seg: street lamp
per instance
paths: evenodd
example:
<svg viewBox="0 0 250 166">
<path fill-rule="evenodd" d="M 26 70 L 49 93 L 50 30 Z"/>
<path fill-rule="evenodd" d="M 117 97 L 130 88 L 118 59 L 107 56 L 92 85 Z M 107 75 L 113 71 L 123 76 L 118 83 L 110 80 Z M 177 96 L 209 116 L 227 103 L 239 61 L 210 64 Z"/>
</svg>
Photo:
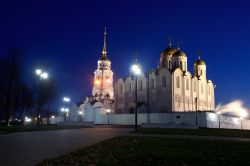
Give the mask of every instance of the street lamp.
<svg viewBox="0 0 250 166">
<path fill-rule="evenodd" d="M 63 101 L 67 103 L 68 102 L 70 102 L 70 98 L 69 97 L 65 97 L 64 96 Z"/>
<path fill-rule="evenodd" d="M 109 115 L 111 111 L 112 110 L 108 109 L 107 108 L 106 113 L 108 117 L 108 126 L 109 124 Z"/>
<path fill-rule="evenodd" d="M 38 113 L 37 117 L 38 116 L 36 124 L 37 126 L 37 128 L 40 123 L 40 113 L 41 97 L 41 92 L 42 80 L 44 80 L 48 79 L 49 76 L 47 72 L 42 70 L 43 69 L 37 69 L 36 68 L 35 73 L 39 78 L 39 85 L 38 98 L 38 102 L 37 115 Z"/>
<path fill-rule="evenodd" d="M 138 112 L 137 107 L 138 102 L 137 101 L 137 83 L 138 75 L 142 74 L 141 73 L 141 68 L 140 66 L 137 62 L 131 66 L 131 71 L 133 74 L 135 78 L 135 132 L 137 132 L 138 128 L 137 120 L 137 116 Z"/>
<path fill-rule="evenodd" d="M 218 115 L 219 125 L 219 129 L 220 127 L 220 122 L 221 112 L 218 111 L 217 113 Z"/>
</svg>

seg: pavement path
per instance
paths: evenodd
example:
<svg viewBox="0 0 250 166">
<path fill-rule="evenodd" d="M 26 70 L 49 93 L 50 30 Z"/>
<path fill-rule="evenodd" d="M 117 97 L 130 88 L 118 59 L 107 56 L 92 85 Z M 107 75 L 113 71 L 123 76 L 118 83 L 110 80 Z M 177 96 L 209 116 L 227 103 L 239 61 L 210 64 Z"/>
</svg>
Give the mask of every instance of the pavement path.
<svg viewBox="0 0 250 166">
<path fill-rule="evenodd" d="M 79 148 L 82 148 L 112 137 L 127 134 L 134 129 L 128 128 L 124 128 L 96 127 L 94 128 L 68 129 L 62 130 L 45 131 L 25 132 L 20 132 L 0 135 L 0 166 L 27 166 L 34 165 L 40 163 L 44 159 L 57 157 L 71 152 Z"/>
</svg>

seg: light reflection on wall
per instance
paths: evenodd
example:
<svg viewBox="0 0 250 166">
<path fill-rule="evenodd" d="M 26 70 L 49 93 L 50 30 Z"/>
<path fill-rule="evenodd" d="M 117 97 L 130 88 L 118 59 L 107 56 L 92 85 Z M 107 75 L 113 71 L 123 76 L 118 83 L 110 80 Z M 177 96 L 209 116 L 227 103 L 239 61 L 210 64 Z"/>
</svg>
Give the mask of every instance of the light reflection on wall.
<svg viewBox="0 0 250 166">
<path fill-rule="evenodd" d="M 250 110 L 248 108 L 244 107 L 244 105 L 243 101 L 239 100 L 235 100 L 231 102 L 223 105 L 221 104 L 217 105 L 216 110 L 215 108 L 216 112 L 220 112 L 222 114 L 229 114 L 240 117 L 244 118 L 247 117 L 250 112 Z"/>
</svg>

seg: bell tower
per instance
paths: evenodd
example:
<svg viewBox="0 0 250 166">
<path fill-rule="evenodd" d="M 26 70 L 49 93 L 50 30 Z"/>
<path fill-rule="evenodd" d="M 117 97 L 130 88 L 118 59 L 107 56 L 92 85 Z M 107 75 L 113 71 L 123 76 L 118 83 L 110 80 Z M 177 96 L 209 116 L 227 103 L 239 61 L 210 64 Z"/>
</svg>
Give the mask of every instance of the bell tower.
<svg viewBox="0 0 250 166">
<path fill-rule="evenodd" d="M 105 27 L 104 36 L 104 42 L 103 46 L 102 55 L 100 59 L 98 60 L 97 64 L 97 68 L 94 73 L 94 83 L 93 87 L 92 92 L 93 97 L 98 100 L 103 99 L 113 99 L 114 95 L 113 82 L 113 72 L 111 69 L 111 62 L 107 57 L 106 38 L 107 32 L 106 34 L 106 29 Z"/>
</svg>

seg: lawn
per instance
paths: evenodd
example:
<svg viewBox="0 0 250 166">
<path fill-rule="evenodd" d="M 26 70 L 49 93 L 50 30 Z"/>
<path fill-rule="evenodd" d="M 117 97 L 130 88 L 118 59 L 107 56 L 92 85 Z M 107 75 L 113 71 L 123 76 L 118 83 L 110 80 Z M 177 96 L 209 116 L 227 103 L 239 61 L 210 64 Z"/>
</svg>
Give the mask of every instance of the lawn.
<svg viewBox="0 0 250 166">
<path fill-rule="evenodd" d="M 154 166 L 158 165 L 181 166 L 210 166 L 214 165 L 227 166 L 231 166 L 250 165 L 249 155 L 250 153 L 250 143 L 246 142 L 226 141 L 218 141 L 183 139 L 174 139 L 151 137 L 127 136 L 117 137 L 86 148 L 80 149 L 67 155 L 58 158 L 45 160 L 39 165 L 42 166 L 54 166 L 58 165 L 62 166 L 81 165 L 112 166 L 110 165 L 133 166 L 137 165 Z"/>
<path fill-rule="evenodd" d="M 55 125 L 42 125 L 37 128 L 35 125 L 27 125 L 25 126 L 21 125 L 17 125 L 15 126 L 0 126 L 0 134 L 6 134 L 16 132 L 31 131 L 35 131 L 50 130 L 54 130 L 67 129 L 71 129 L 82 128 L 85 126 L 73 126 L 67 125 L 63 126 Z"/>
<path fill-rule="evenodd" d="M 231 137 L 235 137 L 250 138 L 250 130 L 246 130 L 228 129 L 211 129 L 207 128 L 191 129 L 183 129 L 167 128 L 161 129 L 163 128 L 140 128 L 138 132 L 140 133 L 149 134 L 163 134 L 182 135 L 191 135 L 210 136 L 214 136 Z"/>
</svg>

